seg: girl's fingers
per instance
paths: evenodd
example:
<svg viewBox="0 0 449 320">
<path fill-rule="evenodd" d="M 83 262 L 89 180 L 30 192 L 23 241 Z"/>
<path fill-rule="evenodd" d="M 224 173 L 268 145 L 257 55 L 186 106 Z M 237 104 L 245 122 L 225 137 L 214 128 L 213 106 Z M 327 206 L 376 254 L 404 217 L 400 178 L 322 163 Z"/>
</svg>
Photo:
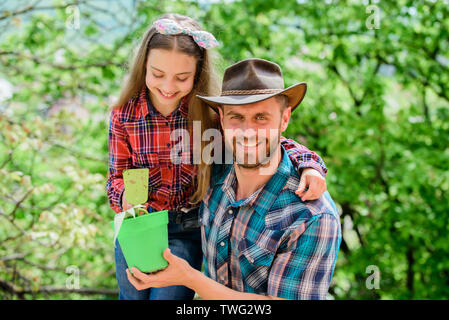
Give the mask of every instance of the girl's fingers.
<svg viewBox="0 0 449 320">
<path fill-rule="evenodd" d="M 298 188 L 295 193 L 300 196 L 304 193 L 306 186 L 306 177 L 304 176 L 302 176 L 299 184 Z"/>
<path fill-rule="evenodd" d="M 314 200 L 318 198 L 320 196 L 317 196 L 317 191 L 319 188 L 315 179 L 311 179 L 308 190 L 301 198 L 304 201 L 310 200 Z"/>
<path fill-rule="evenodd" d="M 315 195 L 310 189 L 304 194 L 305 195 L 301 197 L 302 201 L 306 201 L 315 199 Z"/>
</svg>

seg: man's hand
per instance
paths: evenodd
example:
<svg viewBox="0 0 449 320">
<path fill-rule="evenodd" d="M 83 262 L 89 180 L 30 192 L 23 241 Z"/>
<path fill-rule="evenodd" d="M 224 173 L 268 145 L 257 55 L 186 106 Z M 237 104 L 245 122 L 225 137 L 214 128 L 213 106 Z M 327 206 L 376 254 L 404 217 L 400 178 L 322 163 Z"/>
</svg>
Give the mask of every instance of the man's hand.
<svg viewBox="0 0 449 320">
<path fill-rule="evenodd" d="M 163 251 L 163 257 L 169 262 L 169 266 L 163 270 L 156 273 L 148 274 L 143 273 L 136 268 L 131 268 L 133 275 L 127 268 L 126 271 L 128 279 L 137 290 L 141 290 L 153 287 L 163 287 L 177 285 L 183 285 L 187 286 L 187 282 L 189 278 L 192 268 L 187 261 L 172 254 L 168 248 Z"/>
<path fill-rule="evenodd" d="M 327 190 L 325 178 L 316 170 L 312 168 L 305 168 L 302 173 L 300 181 L 298 188 L 295 193 L 300 197 L 302 201 L 311 200 L 316 200 Z M 307 186 L 309 190 L 305 191 Z"/>
<path fill-rule="evenodd" d="M 163 253 L 164 258 L 168 261 L 169 265 L 166 269 L 152 274 L 146 274 L 141 272 L 136 268 L 132 268 L 133 274 L 127 269 L 127 273 L 128 279 L 137 290 L 142 290 L 153 287 L 163 287 L 175 285 L 183 285 L 193 290 L 204 300 L 241 300 L 245 299 L 252 300 L 258 299 L 269 300 L 281 298 L 264 295 L 236 291 L 207 277 L 199 271 L 191 267 L 187 261 L 172 254 L 168 248 Z"/>
</svg>

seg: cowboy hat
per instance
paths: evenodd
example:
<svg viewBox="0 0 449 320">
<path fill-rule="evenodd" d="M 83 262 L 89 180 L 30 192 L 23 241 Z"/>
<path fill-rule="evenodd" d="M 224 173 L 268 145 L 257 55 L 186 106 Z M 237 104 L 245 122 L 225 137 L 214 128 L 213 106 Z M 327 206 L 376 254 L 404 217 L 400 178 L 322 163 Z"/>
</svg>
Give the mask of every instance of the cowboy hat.
<svg viewBox="0 0 449 320">
<path fill-rule="evenodd" d="M 209 105 L 216 111 L 218 106 L 223 105 L 244 105 L 262 101 L 281 94 L 288 97 L 288 105 L 294 110 L 304 98 L 306 92 L 307 86 L 305 82 L 301 82 L 284 89 L 284 82 L 281 69 L 277 64 L 263 59 L 251 58 L 236 63 L 232 65 L 225 70 L 222 86 L 222 92 L 220 96 L 203 96 L 197 95 L 197 97 Z"/>
</svg>

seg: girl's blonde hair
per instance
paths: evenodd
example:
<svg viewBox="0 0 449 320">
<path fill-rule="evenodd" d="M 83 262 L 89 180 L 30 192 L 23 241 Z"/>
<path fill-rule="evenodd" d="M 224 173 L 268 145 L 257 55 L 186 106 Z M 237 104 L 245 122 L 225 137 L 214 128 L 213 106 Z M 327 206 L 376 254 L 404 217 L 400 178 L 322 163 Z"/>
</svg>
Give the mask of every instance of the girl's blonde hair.
<svg viewBox="0 0 449 320">
<path fill-rule="evenodd" d="M 217 120 L 217 115 L 202 101 L 195 96 L 198 95 L 203 95 L 207 96 L 218 95 L 220 91 L 220 87 L 219 80 L 216 74 L 211 56 L 211 52 L 198 46 L 190 36 L 181 34 L 177 35 L 165 35 L 158 33 L 154 27 L 150 27 L 144 35 L 139 47 L 136 53 L 128 76 L 125 82 L 118 100 L 112 108 L 119 108 L 124 105 L 131 99 L 137 96 L 146 85 L 145 79 L 148 54 L 151 49 L 157 49 L 176 50 L 187 55 L 195 57 L 197 65 L 194 84 L 192 89 L 188 96 L 188 117 L 191 124 L 194 121 L 200 121 L 201 125 L 201 138 L 204 131 L 210 128 L 214 128 L 218 129 L 219 123 Z M 197 184 L 195 192 L 192 197 L 191 203 L 196 204 L 201 201 L 209 186 L 211 174 L 211 165 L 205 163 L 200 154 L 201 162 L 198 166 Z M 182 26 L 187 27 L 193 30 L 202 30 L 200 25 L 192 18 L 178 14 L 169 13 L 159 17 L 173 20 Z M 201 143 L 201 154 L 207 143 L 202 141 L 196 141 L 193 143 Z"/>
</svg>

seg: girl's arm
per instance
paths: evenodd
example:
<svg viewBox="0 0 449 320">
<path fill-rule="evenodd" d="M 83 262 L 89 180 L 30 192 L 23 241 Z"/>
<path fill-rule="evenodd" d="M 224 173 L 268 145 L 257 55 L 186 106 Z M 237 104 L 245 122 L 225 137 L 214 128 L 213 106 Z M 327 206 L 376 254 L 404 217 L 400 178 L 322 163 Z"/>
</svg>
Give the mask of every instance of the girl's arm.
<svg viewBox="0 0 449 320">
<path fill-rule="evenodd" d="M 106 185 L 107 194 L 111 208 L 117 213 L 123 211 L 122 204 L 122 197 L 124 190 L 124 182 L 122 173 L 124 169 L 128 169 L 132 167 L 132 154 L 131 152 L 127 134 L 123 126 L 120 122 L 118 117 L 117 110 L 113 110 L 111 113 L 109 128 L 109 136 L 108 140 L 109 150 L 109 168 L 108 179 Z"/>
<path fill-rule="evenodd" d="M 316 170 L 324 177 L 325 177 L 328 171 L 323 161 L 320 156 L 306 147 L 293 140 L 281 137 L 281 143 L 285 150 L 286 150 L 289 157 L 295 167 L 300 173 L 303 168 L 312 168 Z"/>
<path fill-rule="evenodd" d="M 328 171 L 323 161 L 319 155 L 293 140 L 281 137 L 281 143 L 286 151 L 290 159 L 300 175 L 300 182 L 296 194 L 304 201 L 317 199 L 327 190 L 325 179 L 324 178 Z"/>
</svg>

